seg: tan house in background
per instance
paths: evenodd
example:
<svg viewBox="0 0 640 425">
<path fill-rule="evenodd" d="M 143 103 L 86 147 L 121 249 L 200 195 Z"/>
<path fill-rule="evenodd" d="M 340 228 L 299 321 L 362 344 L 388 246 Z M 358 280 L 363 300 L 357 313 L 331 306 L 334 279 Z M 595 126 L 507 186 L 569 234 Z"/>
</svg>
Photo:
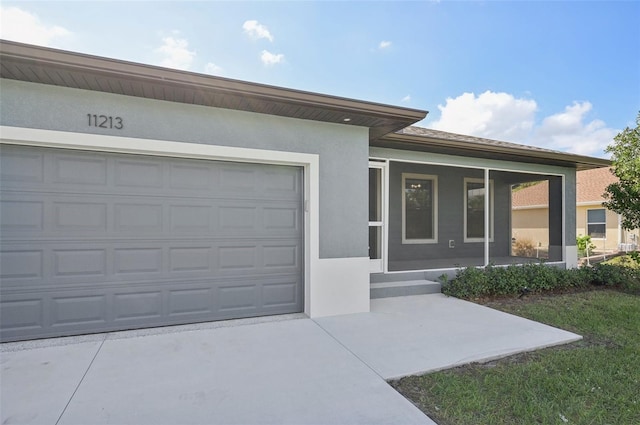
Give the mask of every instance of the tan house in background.
<svg viewBox="0 0 640 425">
<path fill-rule="evenodd" d="M 578 236 L 590 234 L 596 252 L 610 252 L 634 250 L 638 248 L 638 244 L 640 239 L 639 230 L 627 231 L 621 228 L 619 215 L 604 208 L 602 204 L 605 200 L 603 196 L 608 185 L 614 183 L 617 179 L 610 169 L 606 167 L 576 172 L 576 179 L 576 232 Z M 548 180 L 520 189 L 514 189 L 512 195 L 512 235 L 515 243 L 529 241 L 535 246 L 544 249 L 548 246 Z"/>
</svg>

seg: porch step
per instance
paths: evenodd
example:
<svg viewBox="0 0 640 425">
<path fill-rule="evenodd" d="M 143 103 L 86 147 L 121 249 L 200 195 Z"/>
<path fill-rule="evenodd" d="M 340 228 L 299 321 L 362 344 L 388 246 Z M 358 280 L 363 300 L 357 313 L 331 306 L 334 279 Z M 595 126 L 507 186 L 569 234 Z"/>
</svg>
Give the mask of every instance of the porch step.
<svg viewBox="0 0 640 425">
<path fill-rule="evenodd" d="M 408 271 L 404 272 L 384 273 L 378 273 L 370 274 L 370 282 L 373 283 L 400 282 L 401 281 L 418 281 L 428 279 L 425 275 L 425 271 Z"/>
<path fill-rule="evenodd" d="M 379 282 L 370 284 L 370 298 L 372 299 L 393 297 L 415 295 L 429 294 L 441 292 L 441 284 L 437 282 L 425 280 L 415 280 L 388 282 Z"/>
</svg>

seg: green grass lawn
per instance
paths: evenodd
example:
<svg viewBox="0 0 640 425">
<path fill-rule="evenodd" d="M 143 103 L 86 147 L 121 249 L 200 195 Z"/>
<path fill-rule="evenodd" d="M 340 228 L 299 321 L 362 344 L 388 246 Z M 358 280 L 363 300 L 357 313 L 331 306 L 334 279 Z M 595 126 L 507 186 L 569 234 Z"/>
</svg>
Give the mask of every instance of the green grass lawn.
<svg viewBox="0 0 640 425">
<path fill-rule="evenodd" d="M 513 298 L 488 302 L 489 306 L 583 335 L 584 339 L 576 343 L 512 357 L 487 364 L 476 364 L 422 376 L 405 378 L 390 383 L 399 391 L 413 402 L 440 425 L 455 424 L 640 424 L 640 296 L 611 290 L 594 290 L 561 295 L 533 296 L 520 299 Z"/>
</svg>

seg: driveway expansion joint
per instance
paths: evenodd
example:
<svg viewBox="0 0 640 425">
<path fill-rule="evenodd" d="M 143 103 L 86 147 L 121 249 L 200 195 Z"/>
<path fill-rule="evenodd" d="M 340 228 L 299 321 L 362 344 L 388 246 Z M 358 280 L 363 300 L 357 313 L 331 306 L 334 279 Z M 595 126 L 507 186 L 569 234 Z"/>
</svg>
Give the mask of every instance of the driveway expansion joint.
<svg viewBox="0 0 640 425">
<path fill-rule="evenodd" d="M 69 405 L 73 399 L 89 371 L 107 339 L 107 334 L 105 334 L 104 337 L 94 355 L 92 359 L 78 383 L 66 404 L 55 423 L 55 425 L 59 425 L 58 424 L 64 415 Z"/>
<path fill-rule="evenodd" d="M 341 341 L 324 328 L 317 322 L 315 320 L 311 319 L 316 326 L 317 326 L 332 339 L 335 341 L 369 369 L 377 376 L 381 378 L 383 381 L 387 382 L 387 380 L 364 360 L 359 356 L 352 350 Z"/>
</svg>

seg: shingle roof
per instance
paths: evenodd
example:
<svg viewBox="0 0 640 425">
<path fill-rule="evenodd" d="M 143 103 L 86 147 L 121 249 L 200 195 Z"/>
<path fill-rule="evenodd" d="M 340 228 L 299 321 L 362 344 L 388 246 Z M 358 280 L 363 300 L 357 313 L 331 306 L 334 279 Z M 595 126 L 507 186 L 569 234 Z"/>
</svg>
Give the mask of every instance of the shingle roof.
<svg viewBox="0 0 640 425">
<path fill-rule="evenodd" d="M 610 160 L 591 157 L 537 147 L 447 132 L 414 126 L 409 126 L 371 141 L 370 145 L 374 147 L 421 151 L 434 153 L 517 162 L 521 162 L 570 167 L 580 170 L 605 167 L 610 165 Z"/>
<path fill-rule="evenodd" d="M 577 203 L 597 202 L 604 201 L 603 195 L 605 192 L 607 186 L 618 181 L 617 177 L 612 172 L 610 168 L 606 167 L 590 170 L 588 170 L 577 173 L 577 194 L 576 192 Z"/>
<path fill-rule="evenodd" d="M 453 133 L 414 126 L 409 126 L 398 131 L 395 133 L 402 134 L 418 135 L 442 140 L 461 141 L 490 146 L 496 146 L 515 149 L 521 149 L 539 152 L 562 154 L 565 152 L 563 152 L 531 146 L 513 143 L 478 137 Z"/>
<path fill-rule="evenodd" d="M 605 200 L 603 196 L 608 185 L 617 181 L 617 179 L 609 167 L 603 167 L 590 170 L 580 171 L 576 173 L 576 204 L 599 203 Z M 544 181 L 535 185 L 513 192 L 512 197 L 512 203 L 513 207 L 521 207 L 548 206 L 548 181 Z"/>
<path fill-rule="evenodd" d="M 548 181 L 543 181 L 535 185 L 518 190 L 512 192 L 512 207 L 525 207 L 542 206 L 546 207 L 548 204 Z"/>
</svg>

